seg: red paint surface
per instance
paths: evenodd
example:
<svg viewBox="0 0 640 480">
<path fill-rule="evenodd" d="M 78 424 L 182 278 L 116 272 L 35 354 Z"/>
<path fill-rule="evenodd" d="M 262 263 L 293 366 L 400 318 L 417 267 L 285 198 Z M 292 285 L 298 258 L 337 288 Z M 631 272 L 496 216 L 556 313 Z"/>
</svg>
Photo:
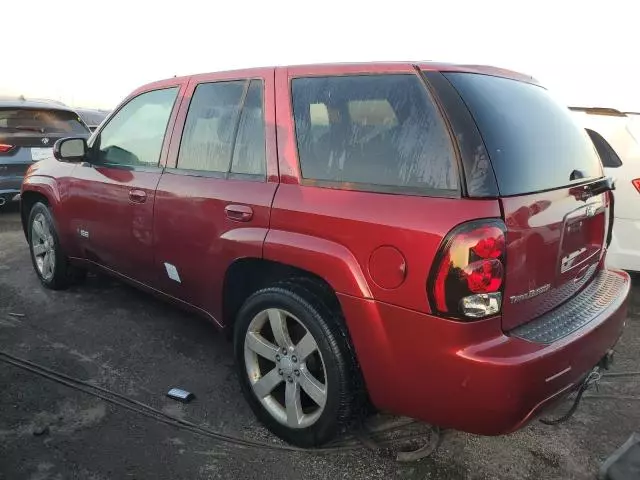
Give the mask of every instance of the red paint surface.
<svg viewBox="0 0 640 480">
<path fill-rule="evenodd" d="M 586 217 L 584 201 L 577 200 L 566 188 L 543 193 L 501 199 L 507 227 L 507 258 L 505 296 L 503 307 L 503 329 L 509 330 L 550 310 L 566 300 L 567 296 L 563 291 L 577 292 L 584 284 L 575 281 L 587 268 L 600 262 L 606 232 L 605 209 L 608 204 L 607 196 L 602 194 L 589 200 L 590 204 L 601 206 L 594 217 Z M 523 294 L 549 284 L 549 290 L 531 298 L 514 303 L 509 300 L 511 296 Z M 584 248 L 584 252 L 577 256 L 571 269 L 562 274 L 561 269 L 562 259 Z"/>
<path fill-rule="evenodd" d="M 263 258 L 303 269 L 321 277 L 337 292 L 372 401 L 378 407 L 440 425 L 483 434 L 505 433 L 519 427 L 545 402 L 577 381 L 616 342 L 626 311 L 626 304 L 608 318 L 598 318 L 583 329 L 547 347 L 505 336 L 504 331 L 540 314 L 545 297 L 510 305 L 507 299 L 549 282 L 558 288 L 583 272 L 579 268 L 558 276 L 559 255 L 573 251 L 580 244 L 562 238 L 567 216 L 582 205 L 565 190 L 504 199 L 446 199 L 340 190 L 301 185 L 291 108 L 290 79 L 296 76 L 394 72 L 415 73 L 411 64 L 330 65 L 248 70 L 170 79 L 141 87 L 129 97 L 151 90 L 179 84 L 181 93 L 172 113 L 159 164 L 174 167 L 191 94 L 198 82 L 260 77 L 265 83 L 267 182 L 260 182 L 182 175 L 166 171 L 146 172 L 43 161 L 32 168 L 23 185 L 23 193 L 44 195 L 52 208 L 65 250 L 78 261 L 88 260 L 148 290 L 200 312 L 223 324 L 223 283 L 228 266 L 242 258 Z M 504 315 L 467 323 L 434 317 L 427 295 L 427 279 L 441 242 L 456 225 L 479 218 L 503 218 L 507 226 L 507 249 Z M 588 251 L 577 261 L 600 261 L 604 215 L 587 220 Z M 248 222 L 229 218 L 224 209 L 231 204 L 253 212 Z M 168 278 L 164 263 L 175 264 L 180 274 L 180 283 Z M 129 191 L 141 190 L 148 196 L 145 203 L 130 202 Z M 521 78 L 514 72 L 469 67 L 465 69 Z M 429 63 L 422 68 L 462 71 L 466 68 Z M 548 383 L 544 380 L 571 365 L 571 373 Z M 88 227 L 91 237 L 83 239 L 77 231 Z M 405 273 L 399 274 L 401 257 L 405 264 Z"/>
</svg>

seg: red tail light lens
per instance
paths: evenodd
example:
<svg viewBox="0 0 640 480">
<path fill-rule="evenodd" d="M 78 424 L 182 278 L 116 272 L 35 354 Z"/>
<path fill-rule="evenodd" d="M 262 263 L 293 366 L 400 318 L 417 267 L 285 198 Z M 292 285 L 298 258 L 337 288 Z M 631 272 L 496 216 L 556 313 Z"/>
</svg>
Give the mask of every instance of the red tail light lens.
<svg viewBox="0 0 640 480">
<path fill-rule="evenodd" d="M 640 178 L 632 180 L 632 183 L 638 192 L 640 193 Z"/>
<path fill-rule="evenodd" d="M 0 153 L 7 153 L 13 149 L 15 147 L 12 145 L 4 144 L 0 143 Z"/>
<path fill-rule="evenodd" d="M 428 284 L 429 297 L 436 313 L 447 317 L 467 320 L 481 318 L 497 314 L 501 311 L 505 266 L 505 224 L 500 220 L 487 220 L 467 223 L 455 228 L 445 239 L 434 264 Z"/>
<path fill-rule="evenodd" d="M 461 271 L 466 280 L 469 291 L 475 293 L 486 293 L 498 291 L 501 287 L 503 275 L 503 267 L 501 262 L 495 258 L 488 260 L 482 260 L 474 262 L 467 266 Z"/>
</svg>

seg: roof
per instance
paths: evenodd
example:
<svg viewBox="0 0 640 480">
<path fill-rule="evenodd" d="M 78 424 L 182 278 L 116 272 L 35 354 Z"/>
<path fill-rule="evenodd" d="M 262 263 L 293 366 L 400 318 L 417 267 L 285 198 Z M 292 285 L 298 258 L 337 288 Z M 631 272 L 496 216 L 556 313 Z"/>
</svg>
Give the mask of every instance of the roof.
<svg viewBox="0 0 640 480">
<path fill-rule="evenodd" d="M 511 70 L 487 65 L 469 65 L 427 61 L 395 61 L 393 62 L 360 62 L 307 64 L 280 66 L 270 66 L 242 69 L 217 71 L 213 72 L 200 72 L 192 75 L 176 76 L 156 81 L 140 86 L 133 94 L 155 88 L 160 88 L 178 84 L 193 77 L 204 77 L 208 75 L 217 74 L 228 76 L 251 76 L 262 73 L 266 70 L 304 69 L 322 68 L 333 67 L 347 71 L 356 71 L 364 69 L 379 70 L 390 70 L 405 66 L 415 66 L 425 70 L 449 72 L 462 72 L 475 73 L 508 78 L 539 85 L 538 81 L 532 76 Z"/>
<path fill-rule="evenodd" d="M 36 99 L 32 100 L 28 99 L 13 97 L 0 97 L 0 108 L 10 108 L 33 109 L 61 110 L 64 111 L 73 111 L 75 110 L 60 102 L 51 100 Z"/>
</svg>

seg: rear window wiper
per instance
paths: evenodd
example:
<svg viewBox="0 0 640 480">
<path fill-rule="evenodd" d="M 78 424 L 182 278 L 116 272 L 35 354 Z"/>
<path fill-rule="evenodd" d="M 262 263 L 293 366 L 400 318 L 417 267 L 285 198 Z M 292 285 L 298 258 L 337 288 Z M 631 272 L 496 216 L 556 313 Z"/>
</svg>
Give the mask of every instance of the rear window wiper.
<svg viewBox="0 0 640 480">
<path fill-rule="evenodd" d="M 1 128 L 9 130 L 27 131 L 31 131 L 39 133 L 45 133 L 45 131 L 44 127 L 21 126 L 12 126 L 10 127 L 0 127 Z"/>
</svg>

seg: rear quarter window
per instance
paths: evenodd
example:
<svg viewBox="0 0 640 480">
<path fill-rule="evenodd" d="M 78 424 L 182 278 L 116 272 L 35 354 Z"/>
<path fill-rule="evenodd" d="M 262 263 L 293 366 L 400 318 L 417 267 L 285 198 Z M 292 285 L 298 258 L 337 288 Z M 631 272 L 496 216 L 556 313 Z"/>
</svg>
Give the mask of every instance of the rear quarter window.
<svg viewBox="0 0 640 480">
<path fill-rule="evenodd" d="M 600 160 L 588 135 L 572 116 L 568 108 L 555 100 L 547 90 L 539 86 L 519 81 L 487 75 L 457 72 L 444 74 L 462 97 L 474 118 L 484 140 L 496 177 L 500 194 L 505 196 L 522 194 L 554 189 L 603 176 Z"/>
<path fill-rule="evenodd" d="M 298 78 L 293 80 L 292 89 L 295 124 L 301 171 L 303 179 L 329 183 L 332 187 L 379 191 L 450 195 L 458 193 L 458 176 L 454 152 L 448 132 L 437 108 L 419 77 L 411 74 L 380 75 Z"/>
</svg>

